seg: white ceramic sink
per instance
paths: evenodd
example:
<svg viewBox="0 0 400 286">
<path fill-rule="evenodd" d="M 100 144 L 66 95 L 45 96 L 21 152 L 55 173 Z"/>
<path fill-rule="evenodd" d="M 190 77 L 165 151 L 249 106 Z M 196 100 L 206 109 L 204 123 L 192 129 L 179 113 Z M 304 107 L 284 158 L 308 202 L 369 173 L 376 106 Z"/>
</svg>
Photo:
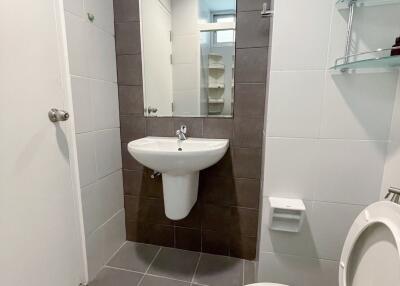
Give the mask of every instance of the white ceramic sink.
<svg viewBox="0 0 400 286">
<path fill-rule="evenodd" d="M 208 167 L 218 162 L 225 154 L 229 146 L 229 139 L 211 139 L 189 138 L 183 141 L 179 140 L 175 137 L 146 137 L 128 143 L 128 150 L 133 157 L 139 162 L 149 168 L 162 173 L 165 210 L 167 217 L 174 220 L 182 219 L 187 216 L 197 199 L 198 187 L 199 171 Z"/>
<path fill-rule="evenodd" d="M 146 137 L 141 139 L 133 141 L 128 144 L 128 149 L 130 153 L 137 161 L 149 168 L 164 173 L 177 175 L 182 174 L 187 174 L 204 169 L 214 164 L 220 160 L 227 151 L 229 144 L 229 140 L 225 139 L 205 139 L 189 138 L 184 141 L 179 140 L 175 137 Z"/>
</svg>

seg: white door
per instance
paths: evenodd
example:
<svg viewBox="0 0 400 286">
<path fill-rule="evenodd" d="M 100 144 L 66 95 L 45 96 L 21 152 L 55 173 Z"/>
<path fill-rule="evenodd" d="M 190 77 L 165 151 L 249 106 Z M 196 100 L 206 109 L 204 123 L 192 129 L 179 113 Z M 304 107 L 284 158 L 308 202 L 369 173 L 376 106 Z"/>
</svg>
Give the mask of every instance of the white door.
<svg viewBox="0 0 400 286">
<path fill-rule="evenodd" d="M 0 0 L 0 7 L 0 240 L 0 285 L 25 286 L 77 286 L 82 280 L 83 273 L 80 228 L 77 193 L 72 186 L 72 175 L 69 156 L 70 122 L 52 123 L 46 114 L 53 107 L 61 109 L 66 108 L 65 69 L 66 60 L 62 34 L 62 17 L 59 0 Z"/>
<path fill-rule="evenodd" d="M 173 86 L 171 56 L 172 56 L 171 35 L 171 21 L 170 4 L 168 1 L 152 0 L 141 0 L 141 7 L 142 36 L 143 44 L 143 57 L 145 104 L 146 108 L 150 106 L 157 109 L 157 112 L 149 114 L 151 116 L 172 116 Z"/>
</svg>

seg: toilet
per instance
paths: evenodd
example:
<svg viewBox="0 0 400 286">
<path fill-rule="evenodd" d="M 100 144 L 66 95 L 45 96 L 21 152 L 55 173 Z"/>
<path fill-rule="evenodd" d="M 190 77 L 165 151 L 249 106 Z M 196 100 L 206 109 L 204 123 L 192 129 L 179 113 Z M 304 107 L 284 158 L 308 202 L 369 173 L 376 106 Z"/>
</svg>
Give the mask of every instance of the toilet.
<svg viewBox="0 0 400 286">
<path fill-rule="evenodd" d="M 373 204 L 364 209 L 361 213 L 355 220 L 348 233 L 342 252 L 339 267 L 339 286 L 396 286 L 400 285 L 400 206 L 392 202 L 382 201 Z M 255 283 L 247 286 L 289 286 L 287 285 L 272 283 Z"/>
</svg>

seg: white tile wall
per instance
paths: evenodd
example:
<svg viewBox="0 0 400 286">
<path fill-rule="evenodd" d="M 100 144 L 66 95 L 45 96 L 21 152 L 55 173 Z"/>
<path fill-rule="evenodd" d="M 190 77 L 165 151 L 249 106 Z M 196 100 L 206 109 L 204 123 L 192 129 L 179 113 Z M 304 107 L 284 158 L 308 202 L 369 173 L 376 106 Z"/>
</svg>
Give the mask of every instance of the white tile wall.
<svg viewBox="0 0 400 286">
<path fill-rule="evenodd" d="M 86 237 L 86 251 L 88 266 L 89 279 L 90 281 L 94 279 L 96 275 L 99 271 L 105 264 L 105 249 L 104 247 L 105 243 L 104 228 L 100 228 L 100 229 L 91 235 Z"/>
<path fill-rule="evenodd" d="M 288 71 L 272 71 L 270 75 L 270 94 L 268 102 L 269 108 L 268 112 L 267 131 L 269 136 L 280 137 L 297 137 L 318 138 L 320 125 L 321 109 L 321 103 L 325 85 L 324 84 L 325 71 L 302 71 L 298 72 Z"/>
<path fill-rule="evenodd" d="M 193 114 L 197 114 L 198 110 L 198 89 L 196 90 L 192 90 L 176 91 L 173 93 L 174 103 L 174 114 L 181 115 L 192 116 Z"/>
<path fill-rule="evenodd" d="M 331 17 L 334 1 L 330 0 L 312 0 L 302 1 L 280 0 L 274 2 L 274 30 L 272 35 L 273 51 L 273 55 L 271 61 L 271 71 L 282 70 L 288 71 L 293 70 L 324 70 L 326 65 L 328 50 L 328 45 Z"/>
<path fill-rule="evenodd" d="M 119 122 L 119 114 L 114 33 L 113 0 L 64 0 L 67 36 L 67 41 L 72 90 L 78 157 L 79 170 L 82 193 L 82 199 L 86 240 L 89 278 L 93 279 L 100 269 L 125 240 L 125 230 L 123 196 L 121 149 Z M 87 18 L 87 12 L 94 14 L 95 19 L 92 24 Z"/>
<path fill-rule="evenodd" d="M 400 175 L 399 177 L 400 169 L 400 77 L 399 77 L 395 103 L 392 122 L 391 130 L 389 138 L 388 150 L 385 165 L 382 185 L 381 198 L 385 196 L 389 187 L 400 187 Z"/>
<path fill-rule="evenodd" d="M 320 179 L 319 190 L 314 194 L 314 199 L 318 201 L 333 202 L 353 204 L 367 205 L 379 199 L 379 190 L 381 183 L 384 164 L 384 160 L 386 155 L 386 142 L 382 141 L 366 141 L 332 140 L 322 140 L 321 143 L 319 159 L 320 161 Z"/>
<path fill-rule="evenodd" d="M 103 206 L 101 211 L 104 212 L 104 222 L 111 217 L 116 213 L 121 210 L 124 206 L 123 192 L 122 175 L 122 171 L 120 170 L 116 172 L 98 181 L 97 180 L 99 194 L 100 194 Z"/>
<path fill-rule="evenodd" d="M 94 182 L 95 182 L 98 177 L 96 170 L 96 155 L 94 145 L 95 147 L 95 133 L 92 132 L 88 133 L 76 134 L 77 147 L 78 161 L 80 180 L 81 186 L 85 186 Z"/>
<path fill-rule="evenodd" d="M 173 66 L 173 73 L 174 91 L 182 91 L 193 90 L 199 87 L 199 82 L 197 79 L 199 75 L 199 72 L 198 65 L 194 64 L 178 64 Z"/>
<path fill-rule="evenodd" d="M 94 24 L 105 31 L 113 35 L 114 33 L 114 25 L 113 4 L 113 0 L 85 0 L 85 7 L 86 11 L 95 15 Z"/>
<path fill-rule="evenodd" d="M 97 165 L 97 173 L 99 178 L 103 177 L 112 173 L 117 170 L 122 168 L 121 149 L 120 132 L 118 128 L 95 132 L 95 145 Z"/>
<path fill-rule="evenodd" d="M 107 33 L 97 28 L 93 25 L 87 24 L 90 25 L 89 29 L 88 46 L 89 50 L 88 61 L 90 63 L 88 67 L 88 73 L 91 78 L 99 79 L 111 82 L 116 82 L 117 80 L 115 52 L 115 42 L 114 37 Z"/>
<path fill-rule="evenodd" d="M 399 72 L 393 71 L 352 72 L 345 74 L 329 71 L 337 57 L 343 56 L 347 11 L 338 11 L 334 5 L 335 0 L 311 0 L 301 1 L 279 0 L 274 3 L 274 17 L 271 54 L 271 68 L 264 163 L 262 216 L 260 234 L 258 278 L 261 283 L 265 281 L 287 284 L 291 286 L 316 285 L 338 285 L 338 261 L 347 232 L 355 218 L 366 205 L 378 200 L 381 188 L 383 192 L 390 185 L 400 185 L 398 174 L 400 167 L 400 99 L 400 86 L 398 87 L 396 108 L 392 118 Z M 353 52 L 392 46 L 400 28 L 399 15 L 400 5 L 391 5 L 386 7 L 364 8 L 356 10 Z M 304 199 L 307 209 L 306 219 L 301 231 L 295 234 L 272 231 L 268 228 L 268 196 L 278 196 Z"/>
<path fill-rule="evenodd" d="M 399 177 L 400 169 L 400 141 L 394 141 L 389 143 L 388 148 L 388 152 L 385 163 L 384 175 L 383 180 L 382 187 L 382 191 L 380 197 L 383 198 L 387 194 L 387 190 L 391 187 L 400 187 L 400 175 Z"/>
<path fill-rule="evenodd" d="M 89 49 L 88 39 L 89 35 L 89 24 L 85 22 L 85 20 L 75 15 L 65 11 L 65 16 L 67 35 L 67 44 L 68 50 L 69 66 L 71 75 L 88 76 L 88 69 L 89 65 L 88 58 L 90 52 Z"/>
<path fill-rule="evenodd" d="M 318 158 L 319 141 L 315 139 L 298 139 L 276 138 L 267 138 L 265 173 L 264 184 L 264 195 L 269 196 L 294 198 L 298 198 L 308 200 L 312 200 L 314 195 L 319 189 L 318 178 L 319 169 Z"/>
<path fill-rule="evenodd" d="M 391 142 L 400 141 L 400 75 L 399 77 L 397 89 L 395 103 L 394 107 L 393 114 L 391 129 L 389 139 Z"/>
<path fill-rule="evenodd" d="M 354 205 L 335 204 L 322 202 L 314 202 L 310 222 L 310 227 L 316 253 L 318 258 L 339 261 L 343 245 L 349 229 L 355 219 L 364 208 L 364 206 Z"/>
<path fill-rule="evenodd" d="M 101 80 L 97 80 L 76 76 L 72 76 L 71 79 L 73 99 L 76 130 L 77 133 L 81 133 L 114 128 L 119 128 L 119 113 L 118 90 L 117 84 Z"/>
<path fill-rule="evenodd" d="M 74 14 L 82 17 L 84 14 L 83 0 L 64 0 L 64 8 L 65 10 Z"/>
<path fill-rule="evenodd" d="M 125 226 L 125 214 L 124 210 L 120 210 L 104 227 L 105 236 L 105 240 L 104 251 L 106 260 L 109 260 L 112 256 L 122 245 L 126 241 Z"/>
<path fill-rule="evenodd" d="M 82 189 L 82 193 L 83 209 L 85 225 L 85 231 L 86 235 L 89 235 L 98 228 L 106 221 L 116 213 L 123 208 L 123 196 L 122 171 L 118 171 Z"/>
<path fill-rule="evenodd" d="M 390 73 L 374 73 L 346 75 L 340 74 L 332 74 L 328 72 L 326 84 L 327 86 L 324 98 L 323 112 L 321 128 L 321 138 L 328 138 L 358 139 L 373 140 L 387 140 L 389 132 L 394 99 L 397 80 L 397 74 L 392 72 Z"/>
<path fill-rule="evenodd" d="M 117 250 L 122 246 L 126 239 L 125 234 L 125 217 L 124 210 L 120 210 L 101 227 L 87 237 L 86 245 L 87 249 L 87 254 L 89 275 L 89 279 L 93 280 L 103 265 L 105 265 Z"/>
<path fill-rule="evenodd" d="M 258 281 L 267 281 L 277 283 L 282 283 L 286 285 L 307 286 L 337 286 L 338 272 L 338 263 L 334 261 L 322 260 L 315 259 L 298 256 L 291 256 L 272 253 L 261 253 L 259 266 L 263 269 L 258 271 Z"/>
<path fill-rule="evenodd" d="M 193 34 L 197 29 L 198 22 L 197 18 L 198 12 L 197 1 L 178 0 L 174 0 L 172 3 L 172 29 L 176 35 L 184 35 Z"/>
<path fill-rule="evenodd" d="M 172 71 L 173 91 L 174 113 L 181 115 L 199 114 L 201 108 L 199 100 L 200 80 L 200 35 L 198 31 L 198 8 L 197 1 L 175 0 L 171 1 L 172 7 L 171 11 L 172 27 L 172 35 L 173 39 L 172 44 Z"/>
<path fill-rule="evenodd" d="M 74 113 L 75 119 L 75 125 L 76 133 L 88 132 L 94 129 L 93 107 L 93 103 L 91 94 L 90 89 L 90 80 L 86 78 L 74 76 L 71 76 L 71 86 L 72 92 Z"/>
<path fill-rule="evenodd" d="M 100 130 L 114 128 L 118 128 L 120 124 L 119 119 L 118 87 L 116 83 L 111 83 L 106 81 L 96 80 L 90 80 L 90 91 L 92 96 L 93 104 L 93 109 L 95 112 L 94 116 L 95 120 L 94 119 L 95 130 Z"/>
<path fill-rule="evenodd" d="M 103 204 L 102 203 L 102 199 L 99 193 L 98 188 L 98 183 L 94 183 L 82 188 L 82 202 L 83 214 L 85 225 L 85 235 L 87 236 L 94 232 L 98 227 L 102 225 L 104 217 L 101 213 Z"/>
<path fill-rule="evenodd" d="M 198 60 L 199 48 L 199 37 L 197 34 L 191 35 L 173 35 L 173 43 L 172 45 L 174 58 L 173 59 L 174 64 L 196 64 Z"/>
</svg>

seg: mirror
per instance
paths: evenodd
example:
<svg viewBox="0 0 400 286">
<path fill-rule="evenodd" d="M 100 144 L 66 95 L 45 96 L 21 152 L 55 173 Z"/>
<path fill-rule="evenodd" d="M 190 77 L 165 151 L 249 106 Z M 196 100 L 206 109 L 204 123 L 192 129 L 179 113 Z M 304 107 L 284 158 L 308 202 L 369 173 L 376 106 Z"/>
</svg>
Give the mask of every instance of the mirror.
<svg viewBox="0 0 400 286">
<path fill-rule="evenodd" d="M 236 0 L 141 0 L 140 7 L 144 101 L 145 116 L 212 117 L 233 117 L 234 80 L 236 8 Z"/>
</svg>

